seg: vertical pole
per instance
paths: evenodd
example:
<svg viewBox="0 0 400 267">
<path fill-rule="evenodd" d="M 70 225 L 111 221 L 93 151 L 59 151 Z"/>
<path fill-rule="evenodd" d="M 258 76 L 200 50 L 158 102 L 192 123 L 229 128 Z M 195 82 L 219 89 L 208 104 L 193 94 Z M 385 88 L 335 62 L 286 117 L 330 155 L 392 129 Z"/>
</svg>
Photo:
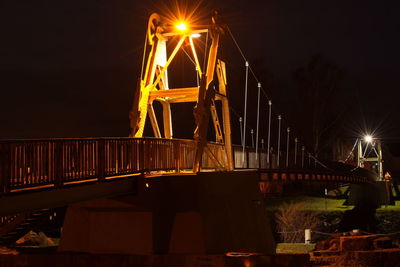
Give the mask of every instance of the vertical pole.
<svg viewBox="0 0 400 267">
<path fill-rule="evenodd" d="M 308 165 L 310 168 L 311 164 L 311 153 L 308 153 Z"/>
<path fill-rule="evenodd" d="M 294 163 L 296 167 L 297 165 L 297 151 L 298 139 L 296 136 L 295 140 L 295 144 L 294 157 Z"/>
<path fill-rule="evenodd" d="M 358 142 L 358 149 L 357 164 L 358 167 L 363 167 L 363 163 L 362 159 L 363 157 L 362 153 L 363 155 L 362 150 L 362 139 L 359 139 Z"/>
<path fill-rule="evenodd" d="M 280 139 L 281 135 L 280 137 L 281 129 L 281 117 L 282 119 L 281 115 L 278 115 L 278 136 L 277 153 L 277 166 L 279 169 L 280 153 Z"/>
<path fill-rule="evenodd" d="M 251 140 L 252 142 L 251 141 L 252 147 L 253 149 L 254 147 L 254 131 L 252 128 L 250 132 L 251 134 Z"/>
<path fill-rule="evenodd" d="M 302 146 L 302 160 L 301 167 L 304 168 L 304 158 L 305 148 L 306 147 Z"/>
<path fill-rule="evenodd" d="M 239 117 L 240 129 L 240 133 L 241 143 L 242 147 L 244 143 L 243 140 L 243 127 L 242 123 L 243 121 L 242 117 Z"/>
<path fill-rule="evenodd" d="M 382 157 L 382 148 L 380 140 L 377 141 L 378 151 L 378 177 L 379 181 L 383 181 L 383 174 Z"/>
<path fill-rule="evenodd" d="M 288 167 L 289 161 L 289 148 L 290 132 L 290 127 L 288 127 L 287 130 L 287 140 L 286 147 L 287 145 L 286 152 L 286 167 Z"/>
<path fill-rule="evenodd" d="M 325 210 L 327 210 L 327 200 L 328 190 L 326 187 L 324 191 L 325 201 Z"/>
<path fill-rule="evenodd" d="M 311 229 L 305 229 L 305 244 L 310 244 L 311 242 Z"/>
<path fill-rule="evenodd" d="M 196 73 L 197 87 L 201 86 L 200 85 L 199 78 L 199 71 L 197 65 L 196 67 Z"/>
<path fill-rule="evenodd" d="M 259 81 L 258 86 L 258 91 L 257 114 L 257 121 L 256 138 L 256 161 L 258 158 L 258 146 L 259 130 L 259 125 L 260 109 L 260 96 L 261 84 Z"/>
<path fill-rule="evenodd" d="M 247 113 L 247 96 L 248 78 L 249 65 L 248 61 L 245 62 L 246 70 L 246 76 L 245 87 L 245 91 L 244 116 L 244 120 L 243 137 L 243 142 L 242 146 L 243 146 L 242 150 L 243 154 L 243 158 L 242 159 L 244 164 L 245 157 L 245 153 L 246 135 L 246 131 Z"/>
<path fill-rule="evenodd" d="M 264 139 L 262 137 L 261 142 L 261 148 L 264 149 Z"/>
<path fill-rule="evenodd" d="M 268 128 L 267 145 L 267 163 L 268 169 L 270 166 L 270 148 L 271 126 L 271 117 L 272 101 L 270 100 L 268 101 L 269 111 Z"/>
</svg>

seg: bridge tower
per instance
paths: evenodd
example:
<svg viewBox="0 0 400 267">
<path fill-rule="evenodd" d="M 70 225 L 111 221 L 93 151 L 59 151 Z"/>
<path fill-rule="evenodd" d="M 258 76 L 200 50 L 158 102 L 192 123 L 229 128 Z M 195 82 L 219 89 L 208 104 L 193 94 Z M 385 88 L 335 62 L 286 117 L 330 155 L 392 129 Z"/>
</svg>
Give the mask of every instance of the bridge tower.
<svg viewBox="0 0 400 267">
<path fill-rule="evenodd" d="M 380 140 L 375 139 L 368 135 L 361 139 L 358 140 L 357 166 L 364 169 L 366 162 L 371 162 L 375 172 L 377 173 L 377 180 L 382 182 L 383 178 L 383 169 L 382 148 Z"/>
<path fill-rule="evenodd" d="M 216 20 L 216 13 L 212 18 L 212 23 L 204 28 L 194 25 L 187 25 L 183 22 L 174 25 L 165 18 L 154 12 L 149 19 L 145 45 L 150 47 L 149 51 L 144 53 L 142 72 L 136 93 L 132 109 L 130 113 L 131 137 L 139 138 L 143 136 L 144 129 L 147 117 L 149 117 L 155 138 L 171 139 L 173 135 L 171 104 L 178 103 L 195 102 L 194 115 L 196 127 L 194 134 L 196 148 L 193 169 L 194 173 L 200 171 L 203 153 L 219 162 L 221 169 L 228 170 L 233 170 L 229 106 L 226 89 L 227 84 L 225 63 L 217 58 L 219 39 L 223 30 Z M 197 87 L 175 88 L 169 88 L 168 75 L 170 64 L 179 52 L 184 49 L 184 45 L 189 46 L 200 79 Z M 207 147 L 207 131 L 210 113 L 217 138 L 217 142 L 223 145 L 226 158 L 221 164 Z M 204 67 L 200 65 L 195 43 L 200 34 L 206 34 L 211 41 L 211 45 L 206 50 L 204 54 Z M 153 101 L 158 101 L 162 104 L 163 134 L 161 133 L 153 105 Z M 215 101 L 221 101 L 222 105 L 223 129 L 221 126 Z M 177 44 L 168 56 L 167 49 L 168 42 Z M 218 88 L 210 85 L 213 81 L 216 72 Z"/>
</svg>

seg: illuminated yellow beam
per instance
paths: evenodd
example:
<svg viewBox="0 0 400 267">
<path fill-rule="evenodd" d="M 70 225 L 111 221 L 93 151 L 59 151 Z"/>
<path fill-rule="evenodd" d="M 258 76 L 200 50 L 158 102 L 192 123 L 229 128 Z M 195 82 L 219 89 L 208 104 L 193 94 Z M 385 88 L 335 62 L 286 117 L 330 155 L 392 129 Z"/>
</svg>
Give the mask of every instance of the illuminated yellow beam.
<svg viewBox="0 0 400 267">
<path fill-rule="evenodd" d="M 153 84 L 154 89 L 156 86 L 160 81 L 160 80 L 164 74 L 164 73 L 172 61 L 176 54 L 179 50 L 183 43 L 186 38 L 186 36 L 182 36 L 180 40 L 173 51 L 171 55 L 168 59 L 168 60 L 165 65 L 160 72 L 157 77 Z"/>
<path fill-rule="evenodd" d="M 193 41 L 193 39 L 190 35 L 189 40 L 192 51 L 195 61 L 197 70 L 198 70 L 198 74 L 201 78 L 202 74 L 202 72 L 198 59 L 195 47 Z"/>
</svg>

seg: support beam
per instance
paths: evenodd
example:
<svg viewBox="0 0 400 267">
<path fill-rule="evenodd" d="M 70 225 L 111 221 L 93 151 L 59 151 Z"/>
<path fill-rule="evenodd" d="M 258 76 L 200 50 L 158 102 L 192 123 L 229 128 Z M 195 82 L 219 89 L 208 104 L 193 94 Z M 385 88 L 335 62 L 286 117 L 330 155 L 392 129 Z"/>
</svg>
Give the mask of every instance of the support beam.
<svg viewBox="0 0 400 267">
<path fill-rule="evenodd" d="M 151 123 L 154 135 L 157 138 L 161 138 L 161 135 L 157 120 L 154 110 L 154 109 L 152 104 L 148 104 L 148 113 Z"/>
</svg>

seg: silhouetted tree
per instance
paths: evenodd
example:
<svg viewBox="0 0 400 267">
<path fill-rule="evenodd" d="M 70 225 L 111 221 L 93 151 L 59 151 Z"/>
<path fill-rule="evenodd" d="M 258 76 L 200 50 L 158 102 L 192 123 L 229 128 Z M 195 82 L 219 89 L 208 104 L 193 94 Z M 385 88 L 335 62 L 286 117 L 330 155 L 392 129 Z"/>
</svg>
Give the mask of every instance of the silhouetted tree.
<svg viewBox="0 0 400 267">
<path fill-rule="evenodd" d="M 311 147 L 315 156 L 326 156 L 326 153 L 320 153 L 328 151 L 331 147 L 340 130 L 340 119 L 344 112 L 341 106 L 341 99 L 338 97 L 340 89 L 340 84 L 343 77 L 343 71 L 333 63 L 321 55 L 317 55 L 312 57 L 309 63 L 304 67 L 297 69 L 293 74 L 293 79 L 298 90 L 298 94 L 297 103 L 299 103 L 296 121 L 301 124 L 303 131 L 303 135 L 307 136 L 307 142 Z"/>
</svg>

